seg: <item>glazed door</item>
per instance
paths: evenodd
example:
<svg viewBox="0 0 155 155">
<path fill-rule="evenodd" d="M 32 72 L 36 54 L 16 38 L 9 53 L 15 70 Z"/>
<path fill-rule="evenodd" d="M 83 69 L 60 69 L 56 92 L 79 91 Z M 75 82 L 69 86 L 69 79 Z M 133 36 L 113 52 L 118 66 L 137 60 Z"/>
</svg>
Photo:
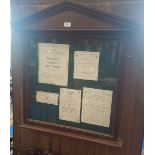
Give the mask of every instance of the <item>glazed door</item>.
<svg viewBox="0 0 155 155">
<path fill-rule="evenodd" d="M 22 135 L 21 152 L 27 154 L 51 152 L 63 155 L 104 155 L 102 154 L 109 155 L 128 154 L 128 150 L 127 147 L 131 147 L 131 141 L 128 141 L 131 137 L 133 129 L 133 124 L 131 120 L 133 117 L 134 104 L 133 100 L 134 94 L 133 89 L 136 85 L 135 77 L 136 65 L 135 40 L 130 40 L 130 35 L 113 35 L 101 33 L 99 34 L 93 34 L 63 33 L 48 33 L 24 32 L 21 36 L 21 51 L 22 65 L 20 66 L 23 71 L 22 86 L 23 91 L 22 102 L 22 122 L 20 125 Z M 62 62 L 63 60 L 62 56 L 56 55 L 62 53 L 65 49 L 60 49 L 57 51 L 57 46 L 65 48 L 65 46 L 70 47 L 66 49 L 69 51 L 67 67 L 68 69 L 68 85 L 56 83 L 58 81 L 46 81 L 45 77 L 40 77 L 40 73 L 43 65 L 41 61 L 45 57 L 40 56 L 41 52 L 48 52 L 46 67 L 51 64 L 58 68 L 58 61 L 54 60 L 60 58 Z M 77 91 L 80 92 L 79 113 L 78 112 L 78 107 L 70 106 L 72 102 L 76 102 L 76 100 L 70 100 L 70 94 L 76 93 Z M 112 102 L 106 101 L 107 105 L 98 105 L 100 100 L 104 103 L 103 92 L 108 93 Z M 98 73 L 96 77 L 93 76 L 89 77 L 82 76 L 86 73 L 94 76 L 93 67 L 97 64 Z M 63 103 L 63 99 L 65 99 L 62 93 L 62 89 L 66 93 L 65 91 L 69 91 L 67 102 Z M 81 60 L 76 60 L 76 54 L 79 54 L 79 58 L 81 53 L 88 57 L 82 57 Z M 79 76 L 75 75 L 75 66 L 82 72 Z M 88 95 L 89 102 L 85 105 L 84 98 Z M 93 53 L 99 60 L 93 59 L 98 63 L 88 60 L 94 58 Z M 83 68 L 76 66 L 76 61 L 78 61 Z M 92 111 L 91 103 L 95 105 Z M 54 55 L 49 52 L 54 50 Z M 88 90 L 91 94 L 86 94 Z M 89 114 L 90 119 L 86 118 Z M 70 103 L 68 106 L 64 104 Z M 111 106 L 107 107 L 108 103 Z M 74 110 L 77 110 L 75 115 Z M 103 109 L 101 112 L 99 108 Z M 45 74 L 44 69 L 42 72 Z M 129 45 L 131 49 L 129 51 Z M 65 66 L 65 61 L 63 65 Z M 102 98 L 98 101 L 100 97 Z"/>
<path fill-rule="evenodd" d="M 143 76 L 143 71 L 142 36 L 136 25 L 121 18 L 89 8 L 79 4 L 70 2 L 63 2 L 39 12 L 31 16 L 22 19 L 13 23 L 12 32 L 12 58 L 14 101 L 14 150 L 16 155 L 49 155 L 53 154 L 60 155 L 140 155 L 140 142 L 142 138 L 143 130 L 143 94 L 142 90 Z"/>
</svg>

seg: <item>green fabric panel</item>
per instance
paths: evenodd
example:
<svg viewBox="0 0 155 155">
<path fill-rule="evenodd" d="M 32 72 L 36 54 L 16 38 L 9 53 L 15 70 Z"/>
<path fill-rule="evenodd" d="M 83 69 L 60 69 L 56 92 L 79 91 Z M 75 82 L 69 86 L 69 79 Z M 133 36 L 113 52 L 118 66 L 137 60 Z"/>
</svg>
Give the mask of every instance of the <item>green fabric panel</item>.
<svg viewBox="0 0 155 155">
<path fill-rule="evenodd" d="M 118 61 L 119 50 L 121 46 L 121 40 L 103 40 L 101 39 L 97 40 L 86 38 L 88 39 L 67 39 L 63 38 L 55 39 L 57 38 L 52 39 L 49 37 L 43 36 L 40 40 L 39 37 L 28 37 L 24 42 L 27 47 L 24 52 L 28 54 L 27 61 L 28 59 L 28 66 L 30 78 L 30 88 L 31 96 L 30 94 L 29 114 L 29 118 L 31 119 L 65 125 L 80 128 L 87 129 L 92 131 L 103 132 L 111 134 L 112 130 L 111 125 L 109 128 L 99 127 L 101 126 L 92 125 L 84 123 L 74 123 L 72 122 L 59 120 L 59 107 L 54 105 L 50 105 L 42 103 L 37 103 L 35 99 L 37 90 L 55 93 L 59 93 L 61 86 L 57 86 L 45 84 L 38 83 L 38 46 L 37 46 L 39 42 L 50 43 L 70 44 L 69 67 L 69 73 L 68 86 L 67 88 L 83 90 L 83 87 L 88 87 L 92 88 L 110 90 L 114 91 L 113 100 L 113 104 L 115 104 L 117 87 L 117 78 L 119 59 Z M 99 74 L 98 81 L 92 81 L 73 79 L 74 59 L 74 51 L 79 51 L 77 50 L 100 52 L 99 69 Z"/>
</svg>

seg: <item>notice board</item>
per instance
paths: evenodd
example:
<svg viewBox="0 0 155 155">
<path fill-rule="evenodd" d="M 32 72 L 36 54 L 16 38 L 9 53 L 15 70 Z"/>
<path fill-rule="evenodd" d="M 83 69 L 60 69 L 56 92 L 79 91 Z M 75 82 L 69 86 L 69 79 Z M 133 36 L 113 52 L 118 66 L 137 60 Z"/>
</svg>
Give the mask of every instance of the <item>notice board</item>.
<svg viewBox="0 0 155 155">
<path fill-rule="evenodd" d="M 29 119 L 47 123 L 81 129 L 88 131 L 100 133 L 113 134 L 113 129 L 117 96 L 119 64 L 120 60 L 120 53 L 122 45 L 121 39 L 114 39 L 111 37 L 108 38 L 100 35 L 93 37 L 85 35 L 78 37 L 71 37 L 68 35 L 40 35 L 33 33 L 35 34 L 28 34 L 23 37 L 22 45 L 25 55 L 22 56 L 26 60 L 24 66 L 25 71 L 24 75 L 26 91 L 28 95 L 26 117 Z"/>
</svg>

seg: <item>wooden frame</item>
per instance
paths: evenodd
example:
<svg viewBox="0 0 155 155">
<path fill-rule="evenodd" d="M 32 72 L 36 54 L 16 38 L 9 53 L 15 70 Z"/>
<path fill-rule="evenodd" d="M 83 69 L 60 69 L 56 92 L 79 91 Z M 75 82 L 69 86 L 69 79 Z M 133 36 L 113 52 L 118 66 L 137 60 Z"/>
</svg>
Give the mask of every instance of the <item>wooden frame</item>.
<svg viewBox="0 0 155 155">
<path fill-rule="evenodd" d="M 41 11 L 40 12 L 30 16 L 24 18 L 19 20 L 12 23 L 12 25 L 15 29 L 22 30 L 26 29 L 28 30 L 32 29 L 33 30 L 37 28 L 28 28 L 28 26 L 50 17 L 54 16 L 66 11 L 70 11 L 73 13 L 79 13 L 88 17 L 96 19 L 105 23 L 103 24 L 102 23 L 102 28 L 100 30 L 97 26 L 97 24 L 93 25 L 95 26 L 90 26 L 89 24 L 89 28 L 85 29 L 81 28 L 80 29 L 68 28 L 67 29 L 62 27 L 63 28 L 57 29 L 58 28 L 51 29 L 53 28 L 47 29 L 49 30 L 55 30 L 53 31 L 60 30 L 83 30 L 88 31 L 93 30 L 98 31 L 98 30 L 115 31 L 130 31 L 137 28 L 138 26 L 138 24 L 134 22 L 121 17 L 115 16 L 109 13 L 99 11 L 74 2 L 63 1 L 63 2 L 56 4 L 55 5 Z M 105 30 L 104 25 L 106 22 L 108 25 L 108 23 L 113 25 L 114 27 L 109 29 L 108 26 Z M 80 24 L 82 23 L 76 23 L 77 27 L 80 27 Z M 40 30 L 47 30 L 43 28 Z M 57 23 L 56 27 L 59 27 Z M 95 27 L 96 25 L 96 29 Z"/>
<path fill-rule="evenodd" d="M 58 133 L 61 135 L 66 135 L 72 137 L 76 137 L 77 134 L 82 136 L 78 136 L 79 139 L 83 139 L 92 141 L 92 138 L 94 139 L 93 141 L 96 141 L 102 143 L 106 143 L 103 141 L 108 140 L 112 141 L 114 143 L 111 145 L 119 146 L 119 148 L 122 144 L 122 140 L 118 138 L 120 137 L 116 131 L 118 127 L 117 126 L 117 122 L 115 125 L 115 123 L 118 118 L 119 121 L 119 116 L 115 114 L 119 111 L 119 107 L 120 103 L 119 98 L 121 97 L 117 97 L 117 102 L 119 103 L 116 103 L 117 107 L 117 111 L 115 110 L 113 110 L 112 123 L 113 121 L 113 135 L 104 134 L 91 131 L 85 129 L 81 129 L 73 127 L 70 127 L 62 125 L 59 124 L 59 125 L 51 123 L 38 121 L 36 120 L 27 119 L 27 115 L 28 111 L 27 112 L 29 100 L 27 100 L 29 97 L 29 86 L 29 82 L 27 82 L 29 78 L 28 76 L 24 75 L 24 78 L 22 83 L 24 84 L 23 87 L 22 85 L 24 97 L 23 95 L 22 107 L 21 111 L 23 111 L 24 115 L 23 119 L 22 120 L 22 125 L 23 123 L 25 128 L 27 123 L 33 126 L 38 126 L 44 127 L 48 129 L 52 129 L 53 131 L 53 133 Z M 123 46 L 122 48 L 123 52 L 125 49 L 125 43 L 127 38 L 125 36 L 115 35 L 107 35 L 109 34 L 103 35 L 105 34 L 96 35 L 96 33 L 90 35 L 94 37 L 92 38 L 102 39 L 100 38 L 108 40 L 109 39 L 118 39 L 123 41 L 124 48 Z M 121 82 L 123 71 L 124 70 L 122 67 L 121 70 L 119 72 L 119 81 L 120 85 L 118 95 L 121 94 L 121 86 L 122 86 Z M 66 35 L 71 35 L 71 39 L 73 37 L 75 38 L 77 34 L 77 39 L 78 38 L 82 36 L 75 32 L 73 33 L 74 32 L 70 33 L 66 33 L 64 37 L 66 37 Z M 126 66 L 122 64 L 126 57 L 126 54 L 125 52 L 121 55 L 121 64 L 118 66 Z M 53 33 L 55 34 L 49 33 L 48 32 L 48 36 L 56 36 L 59 34 L 57 33 Z M 36 36 L 42 36 L 36 32 L 34 33 L 38 35 Z M 82 37 L 86 38 L 89 36 L 85 35 Z M 25 60 L 26 56 L 27 55 L 23 55 L 25 56 L 22 56 Z M 60 31 L 60 37 L 62 37 L 62 33 Z M 24 73 L 28 73 L 27 72 L 24 68 Z M 115 109 L 116 107 L 112 108 Z M 25 62 L 27 62 L 26 59 Z M 23 125 L 20 126 L 23 127 Z"/>
<path fill-rule="evenodd" d="M 18 120 L 14 123 L 21 124 L 17 128 L 15 134 L 20 133 L 20 129 L 23 128 L 30 129 L 34 130 L 38 132 L 46 132 L 50 134 L 54 134 L 72 137 L 83 140 L 105 144 L 111 146 L 118 147 L 122 147 L 123 143 L 122 134 L 121 135 L 122 130 L 122 126 L 120 116 L 121 109 L 131 108 L 134 105 L 130 105 L 129 106 L 130 102 L 124 103 L 125 97 L 124 93 L 129 93 L 130 96 L 133 97 L 133 95 L 130 88 L 127 90 L 129 79 L 124 79 L 129 73 L 125 72 L 124 69 L 125 67 L 131 69 L 130 58 L 134 63 L 135 59 L 134 55 L 135 56 L 134 52 L 129 51 L 129 46 L 132 46 L 136 48 L 137 41 L 133 43 L 132 38 L 136 36 L 137 26 L 139 26 L 132 22 L 116 16 L 114 16 L 105 12 L 100 12 L 96 10 L 80 5 L 76 3 L 68 2 L 63 2 L 42 11 L 38 13 L 23 19 L 12 23 L 13 30 L 12 33 L 13 38 L 17 38 L 13 42 L 12 50 L 14 54 L 13 59 L 13 74 L 14 84 L 16 87 L 14 90 L 14 101 L 16 104 L 16 110 L 21 112 L 15 116 L 15 120 L 18 116 Z M 116 119 L 115 129 L 114 136 L 103 135 L 95 133 L 77 130 L 72 128 L 54 125 L 50 125 L 47 123 L 41 123 L 37 121 L 27 120 L 25 116 L 22 115 L 25 113 L 25 98 L 23 98 L 24 94 L 23 89 L 23 69 L 20 67 L 23 65 L 21 61 L 22 60 L 21 45 L 21 37 L 22 33 L 26 33 L 31 32 L 48 35 L 46 34 L 53 33 L 57 35 L 64 34 L 85 34 L 87 35 L 91 33 L 95 36 L 99 34 L 108 35 L 114 35 L 123 36 L 124 45 L 123 49 L 127 49 L 126 53 L 124 52 L 123 58 L 121 63 L 126 65 L 120 66 L 121 74 L 120 72 L 121 78 L 119 82 L 121 83 L 121 87 L 119 92 L 118 103 L 119 103 L 117 111 L 118 115 Z M 58 27 L 58 29 L 49 25 L 52 27 L 50 29 L 44 25 L 44 19 L 51 18 L 58 15 L 63 12 L 68 11 L 68 10 L 76 13 L 86 17 L 92 18 L 102 23 L 100 29 L 97 24 L 91 25 L 89 29 L 87 24 L 83 26 L 85 27 L 80 27 L 80 23 L 77 23 L 77 27 L 65 28 L 62 26 Z M 133 87 L 135 81 L 136 75 L 134 75 L 131 82 Z M 44 28 L 38 27 L 36 25 L 37 22 L 41 22 L 38 24 L 44 26 Z M 58 19 L 63 22 L 62 16 Z M 134 74 L 135 70 L 132 71 Z M 123 93 L 124 89 L 126 91 Z M 16 97 L 19 95 L 21 97 Z M 18 144 L 20 143 L 18 140 Z"/>
</svg>

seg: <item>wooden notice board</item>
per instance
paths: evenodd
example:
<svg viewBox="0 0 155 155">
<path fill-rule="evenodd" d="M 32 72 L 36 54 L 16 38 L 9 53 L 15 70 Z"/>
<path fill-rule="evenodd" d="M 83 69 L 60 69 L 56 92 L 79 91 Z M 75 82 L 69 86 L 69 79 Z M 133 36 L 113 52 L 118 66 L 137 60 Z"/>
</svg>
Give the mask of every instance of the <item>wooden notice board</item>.
<svg viewBox="0 0 155 155">
<path fill-rule="evenodd" d="M 29 102 L 27 112 L 28 119 L 32 119 L 59 125 L 64 125 L 73 127 L 81 129 L 84 129 L 101 133 L 113 134 L 113 121 L 115 120 L 115 116 L 114 116 L 116 104 L 118 83 L 118 78 L 120 59 L 120 55 L 122 48 L 122 42 L 121 37 L 115 36 L 114 40 L 110 35 L 109 39 L 106 39 L 106 36 L 99 35 L 95 37 L 85 35 L 79 37 L 74 34 L 77 38 L 73 39 L 70 35 L 56 36 L 51 34 L 50 36 L 39 36 L 36 34 L 27 34 L 25 38 L 25 35 L 22 43 L 24 51 L 26 51 L 23 57 L 27 60 L 24 62 L 30 64 L 28 65 L 25 64 L 26 73 L 23 78 L 28 79 L 25 85 L 29 85 Z M 112 99 L 112 103 L 111 122 L 109 127 L 105 127 L 81 122 L 77 123 L 69 121 L 59 119 L 59 105 L 48 104 L 39 102 L 36 101 L 36 91 L 42 91 L 56 93 L 60 94 L 60 88 L 67 88 L 72 89 L 79 90 L 83 91 L 84 86 L 85 87 L 104 90 L 111 90 L 113 93 Z M 39 46 L 38 48 L 39 43 L 60 44 L 66 44 L 70 46 L 69 53 L 69 61 L 68 70 L 69 68 L 68 77 L 68 86 L 59 86 L 51 84 L 43 83 L 38 83 L 39 59 Z M 73 76 L 74 68 L 74 55 L 75 51 L 95 51 L 100 53 L 99 60 L 98 77 L 98 81 L 92 80 L 75 79 Z M 82 110 L 82 105 L 80 110 Z M 81 113 L 80 116 L 81 119 Z"/>
</svg>

